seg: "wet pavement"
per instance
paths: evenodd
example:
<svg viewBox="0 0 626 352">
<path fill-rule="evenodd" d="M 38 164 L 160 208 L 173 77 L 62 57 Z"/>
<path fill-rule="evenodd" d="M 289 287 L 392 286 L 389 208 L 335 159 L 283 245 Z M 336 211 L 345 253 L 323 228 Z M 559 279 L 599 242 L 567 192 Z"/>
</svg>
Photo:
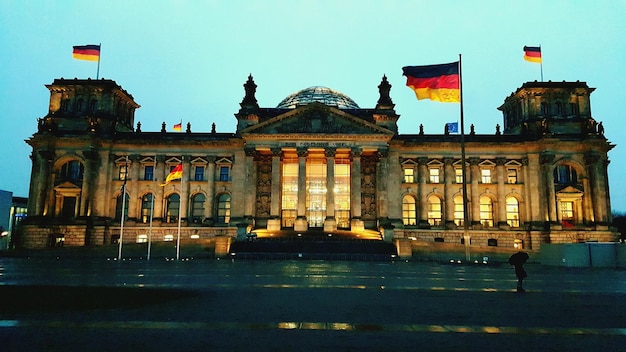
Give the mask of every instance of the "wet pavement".
<svg viewBox="0 0 626 352">
<path fill-rule="evenodd" d="M 139 259 L 118 261 L 111 258 L 0 258 L 0 351 L 134 350 L 237 351 L 402 351 L 415 350 L 438 351 L 522 351 L 531 350 L 546 351 L 621 350 L 626 344 L 626 271 L 602 269 L 572 269 L 549 267 L 533 264 L 525 265 L 530 277 L 525 282 L 526 293 L 515 293 L 516 279 L 510 265 L 417 262 L 289 261 L 251 261 L 184 258 L 180 261 L 160 259 L 148 261 Z"/>
</svg>

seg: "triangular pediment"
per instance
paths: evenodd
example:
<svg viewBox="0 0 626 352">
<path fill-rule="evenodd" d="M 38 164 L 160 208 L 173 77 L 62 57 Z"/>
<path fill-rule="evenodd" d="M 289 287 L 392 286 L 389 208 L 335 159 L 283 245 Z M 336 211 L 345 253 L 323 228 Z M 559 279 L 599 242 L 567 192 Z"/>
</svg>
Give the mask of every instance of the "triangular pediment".
<svg viewBox="0 0 626 352">
<path fill-rule="evenodd" d="M 557 194 L 562 195 L 566 194 L 569 195 L 579 194 L 583 194 L 584 192 L 575 187 L 570 185 L 571 186 L 566 186 L 566 187 L 556 192 Z"/>
<path fill-rule="evenodd" d="M 81 189 L 79 186 L 68 181 L 66 181 L 54 187 L 55 191 L 69 191 L 73 190 L 80 191 Z"/>
<path fill-rule="evenodd" d="M 377 135 L 392 135 L 393 132 L 340 110 L 320 103 L 311 103 L 275 117 L 256 125 L 253 125 L 241 131 L 242 135 L 251 134 L 270 134 L 274 135 L 279 134 L 331 134 L 354 135 L 374 134 Z"/>
</svg>

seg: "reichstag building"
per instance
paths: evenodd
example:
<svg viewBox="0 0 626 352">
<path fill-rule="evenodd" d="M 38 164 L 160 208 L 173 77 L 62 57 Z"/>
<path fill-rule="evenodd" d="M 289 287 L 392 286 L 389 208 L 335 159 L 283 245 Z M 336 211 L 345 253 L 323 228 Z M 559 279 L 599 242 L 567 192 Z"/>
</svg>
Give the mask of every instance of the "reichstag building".
<svg viewBox="0 0 626 352">
<path fill-rule="evenodd" d="M 516 249 L 539 250 L 542 243 L 572 243 L 590 241 L 615 241 L 618 235 L 612 230 L 607 170 L 609 152 L 614 146 L 604 136 L 604 127 L 591 116 L 590 95 L 595 90 L 583 82 L 527 82 L 504 99 L 500 108 L 502 121 L 493 134 L 476 134 L 472 125 L 464 137 L 466 161 L 464 166 L 461 157 L 461 135 L 452 133 L 430 134 L 400 134 L 387 78 L 380 80 L 378 101 L 364 109 L 346 95 L 325 87 L 310 87 L 290 95 L 273 107 L 261 107 L 255 96 L 257 87 L 251 75 L 243 85 L 243 98 L 235 115 L 238 127 L 231 133 L 195 132 L 188 123 L 180 132 L 168 132 L 164 122 L 160 131 L 143 131 L 133 114 L 139 106 L 131 95 L 113 80 L 57 79 L 50 85 L 49 112 L 38 120 L 37 132 L 26 141 L 32 148 L 32 173 L 27 217 L 17 244 L 24 248 L 42 248 L 62 244 L 66 246 L 98 246 L 118 243 L 123 229 L 123 243 L 142 243 L 149 234 L 152 241 L 173 241 L 179 234 L 181 243 L 209 241 L 224 236 L 236 241 L 248 238 L 292 234 L 334 233 L 414 246 L 463 245 Z M 181 163 L 184 177 L 162 186 L 167 175 Z M 463 178 L 465 172 L 468 205 L 464 209 Z"/>
</svg>

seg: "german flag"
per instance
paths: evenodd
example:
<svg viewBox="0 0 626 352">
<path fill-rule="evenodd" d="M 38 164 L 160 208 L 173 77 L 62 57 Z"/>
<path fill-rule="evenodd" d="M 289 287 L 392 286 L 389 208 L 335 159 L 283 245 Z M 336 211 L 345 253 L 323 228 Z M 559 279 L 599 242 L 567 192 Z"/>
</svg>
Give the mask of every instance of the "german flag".
<svg viewBox="0 0 626 352">
<path fill-rule="evenodd" d="M 173 126 L 173 130 L 176 131 L 180 131 L 178 132 L 182 131 L 182 121 L 181 123 L 175 124 Z"/>
<path fill-rule="evenodd" d="M 182 162 L 172 169 L 172 170 L 167 176 L 164 184 L 160 185 L 163 186 L 167 185 L 170 181 L 181 179 L 183 176 Z"/>
<path fill-rule="evenodd" d="M 524 46 L 524 58 L 526 61 L 538 63 L 542 63 L 541 47 L 536 47 Z"/>
<path fill-rule="evenodd" d="M 409 66 L 403 67 L 403 75 L 407 77 L 407 81 L 406 85 L 415 91 L 418 100 L 427 99 L 442 102 L 460 102 L 460 88 L 459 61 L 450 63 L 434 65 L 418 66 Z"/>
<path fill-rule="evenodd" d="M 73 58 L 81 60 L 95 61 L 99 61 L 100 53 L 100 45 L 86 45 L 82 46 L 73 46 Z"/>
</svg>

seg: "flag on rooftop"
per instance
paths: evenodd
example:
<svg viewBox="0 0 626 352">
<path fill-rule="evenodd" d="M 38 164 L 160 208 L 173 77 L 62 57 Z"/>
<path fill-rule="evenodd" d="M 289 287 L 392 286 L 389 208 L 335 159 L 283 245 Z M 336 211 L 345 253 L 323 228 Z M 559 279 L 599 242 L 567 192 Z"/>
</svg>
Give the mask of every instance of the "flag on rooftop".
<svg viewBox="0 0 626 352">
<path fill-rule="evenodd" d="M 459 131 L 458 126 L 458 122 L 453 122 L 445 124 L 447 125 L 447 129 L 448 133 L 458 133 Z"/>
<path fill-rule="evenodd" d="M 414 91 L 418 100 L 427 99 L 442 102 L 460 102 L 460 87 L 459 62 L 452 62 L 452 63 L 433 65 L 419 66 L 409 66 L 403 67 L 403 75 L 407 77 L 407 81 L 406 85 Z"/>
<path fill-rule="evenodd" d="M 173 130 L 176 131 L 180 131 L 178 132 L 182 131 L 182 121 L 181 123 L 175 124 L 173 126 Z"/>
<path fill-rule="evenodd" d="M 160 185 L 163 186 L 167 185 L 170 181 L 181 179 L 183 176 L 182 162 L 172 169 L 172 170 L 167 176 L 164 184 Z"/>
<path fill-rule="evenodd" d="M 526 61 L 538 63 L 542 63 L 542 60 L 541 47 L 525 46 L 524 47 L 524 58 Z"/>
<path fill-rule="evenodd" d="M 100 55 L 100 45 L 86 45 L 82 46 L 73 46 L 73 58 L 81 60 L 95 61 L 99 61 Z"/>
</svg>

